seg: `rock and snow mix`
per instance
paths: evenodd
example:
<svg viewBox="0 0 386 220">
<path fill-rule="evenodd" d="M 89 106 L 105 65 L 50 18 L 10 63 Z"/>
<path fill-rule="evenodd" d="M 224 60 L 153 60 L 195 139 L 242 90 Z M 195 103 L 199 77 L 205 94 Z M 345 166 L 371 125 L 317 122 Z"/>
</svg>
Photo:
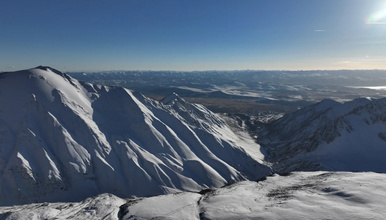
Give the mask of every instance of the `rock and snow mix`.
<svg viewBox="0 0 386 220">
<path fill-rule="evenodd" d="M 386 172 L 386 162 L 385 158 L 386 152 L 386 98 L 372 100 L 363 98 L 359 98 L 345 103 L 340 103 L 330 100 L 325 100 L 319 103 L 301 109 L 293 113 L 288 114 L 269 125 L 267 130 L 260 133 L 259 142 L 264 149 L 267 155 L 266 159 L 276 164 L 273 166 L 276 171 L 284 173 L 296 170 L 364 171 L 382 172 Z"/>
<path fill-rule="evenodd" d="M 97 220 L 104 219 L 118 219 L 119 207 L 127 202 L 125 200 L 110 194 L 102 194 L 97 196 L 88 198 L 80 202 L 66 203 L 59 202 L 55 203 L 37 203 L 25 205 L 11 206 L 0 207 L 0 219 L 9 220 L 23 219 L 27 220 L 50 219 L 93 219 Z"/>
</svg>

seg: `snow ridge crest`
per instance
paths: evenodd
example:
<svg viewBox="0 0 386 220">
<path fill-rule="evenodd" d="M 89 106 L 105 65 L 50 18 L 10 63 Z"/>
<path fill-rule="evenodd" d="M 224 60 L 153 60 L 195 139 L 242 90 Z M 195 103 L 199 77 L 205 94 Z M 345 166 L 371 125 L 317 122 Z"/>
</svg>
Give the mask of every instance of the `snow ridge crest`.
<svg viewBox="0 0 386 220">
<path fill-rule="evenodd" d="M 321 170 L 360 171 L 386 172 L 386 163 L 382 156 L 386 152 L 385 145 L 386 115 L 386 98 L 378 99 L 373 99 L 359 98 L 345 103 L 341 103 L 330 101 L 324 101 L 304 108 L 296 112 L 287 115 L 269 125 L 268 129 L 260 134 L 260 138 L 259 142 L 266 150 L 268 159 L 277 164 L 273 167 L 280 172 L 288 172 L 294 170 Z"/>
</svg>

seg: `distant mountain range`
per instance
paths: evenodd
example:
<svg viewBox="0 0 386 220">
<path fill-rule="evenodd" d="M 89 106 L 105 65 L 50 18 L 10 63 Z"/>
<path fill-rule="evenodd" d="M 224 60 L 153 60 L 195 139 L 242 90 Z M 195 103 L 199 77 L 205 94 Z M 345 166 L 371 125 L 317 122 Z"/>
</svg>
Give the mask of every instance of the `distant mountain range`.
<svg viewBox="0 0 386 220">
<path fill-rule="evenodd" d="M 360 97 L 382 98 L 386 96 L 386 70 L 344 70 L 284 71 L 272 71 L 243 70 L 239 71 L 202 71 L 184 72 L 162 71 L 118 71 L 96 72 L 73 72 L 67 73 L 77 79 L 96 84 L 120 86 L 138 91 L 146 95 L 157 99 L 173 92 L 177 93 L 182 97 L 192 102 L 203 104 L 212 111 L 224 113 L 245 113 L 251 115 L 256 114 L 260 111 L 272 111 L 286 113 L 294 111 L 327 98 L 339 101 L 348 101 Z"/>
<path fill-rule="evenodd" d="M 32 69 L 0 74 L 0 205 L 9 205 L 36 202 L 77 201 L 102 193 L 112 193 L 120 197 L 141 196 L 149 196 L 181 191 L 199 191 L 206 188 L 217 187 L 245 179 L 258 179 L 271 174 L 271 168 L 261 164 L 262 155 L 249 155 L 242 146 L 242 141 L 227 125 L 222 119 L 201 105 L 187 103 L 173 93 L 160 102 L 145 97 L 139 93 L 120 87 L 110 87 L 81 82 L 57 70 L 47 67 L 40 66 Z"/>
</svg>

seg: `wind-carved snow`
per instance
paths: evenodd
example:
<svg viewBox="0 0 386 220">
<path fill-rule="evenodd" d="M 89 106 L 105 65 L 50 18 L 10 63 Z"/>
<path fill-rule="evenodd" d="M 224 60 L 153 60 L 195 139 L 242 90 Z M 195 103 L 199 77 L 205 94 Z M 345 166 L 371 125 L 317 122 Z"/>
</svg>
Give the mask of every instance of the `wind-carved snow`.
<svg viewBox="0 0 386 220">
<path fill-rule="evenodd" d="M 40 66 L 29 70 L 0 74 L 0 205 L 6 205 L 36 202 L 79 201 L 88 197 L 102 193 L 111 193 L 121 197 L 140 196 L 150 196 L 182 191 L 197 191 L 210 187 L 218 187 L 237 181 L 249 179 L 258 179 L 271 173 L 271 169 L 264 165 L 257 159 L 261 155 L 248 155 L 255 151 L 244 150 L 245 143 L 252 144 L 250 140 L 242 139 L 232 131 L 221 118 L 200 105 L 188 103 L 176 95 L 165 98 L 171 102 L 160 102 L 144 97 L 140 93 L 118 87 L 109 87 L 80 82 L 52 68 Z"/>
<path fill-rule="evenodd" d="M 384 133 L 386 130 L 386 99 L 372 99 L 360 98 L 343 104 L 330 100 L 325 100 L 319 103 L 304 108 L 296 112 L 287 115 L 271 124 L 266 131 L 261 133 L 259 141 L 267 152 L 267 159 L 277 164 L 273 167 L 280 172 L 288 172 L 292 170 L 325 170 L 386 172 L 386 161 L 384 157 L 386 153 L 386 143 Z"/>
</svg>

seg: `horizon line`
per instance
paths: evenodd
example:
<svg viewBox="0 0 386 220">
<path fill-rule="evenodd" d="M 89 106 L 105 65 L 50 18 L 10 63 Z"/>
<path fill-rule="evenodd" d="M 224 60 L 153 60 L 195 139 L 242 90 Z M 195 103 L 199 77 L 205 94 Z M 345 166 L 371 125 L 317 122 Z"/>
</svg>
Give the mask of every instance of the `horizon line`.
<svg viewBox="0 0 386 220">
<path fill-rule="evenodd" d="M 60 71 L 65 73 L 78 72 L 88 73 L 107 72 L 122 72 L 120 71 L 127 72 L 231 72 L 254 71 L 263 71 L 267 72 L 272 71 L 277 71 L 281 72 L 286 71 L 290 72 L 313 71 L 386 71 L 386 69 L 299 69 L 295 70 L 285 69 L 234 69 L 230 70 L 220 69 L 195 70 L 178 70 L 166 69 L 162 70 L 162 69 L 158 70 L 146 69 L 131 69 L 133 70 L 125 69 L 127 70 L 122 69 L 118 69 L 114 70 L 115 69 L 107 70 L 75 70 L 67 71 L 59 69 L 54 67 L 44 65 L 40 65 L 35 67 L 24 69 L 18 69 L 14 68 L 14 70 L 0 70 L 0 73 L 10 72 L 14 72 L 24 70 L 32 69 L 37 68 L 41 66 L 43 66 L 59 70 Z M 62 68 L 65 69 L 67 68 Z"/>
</svg>

